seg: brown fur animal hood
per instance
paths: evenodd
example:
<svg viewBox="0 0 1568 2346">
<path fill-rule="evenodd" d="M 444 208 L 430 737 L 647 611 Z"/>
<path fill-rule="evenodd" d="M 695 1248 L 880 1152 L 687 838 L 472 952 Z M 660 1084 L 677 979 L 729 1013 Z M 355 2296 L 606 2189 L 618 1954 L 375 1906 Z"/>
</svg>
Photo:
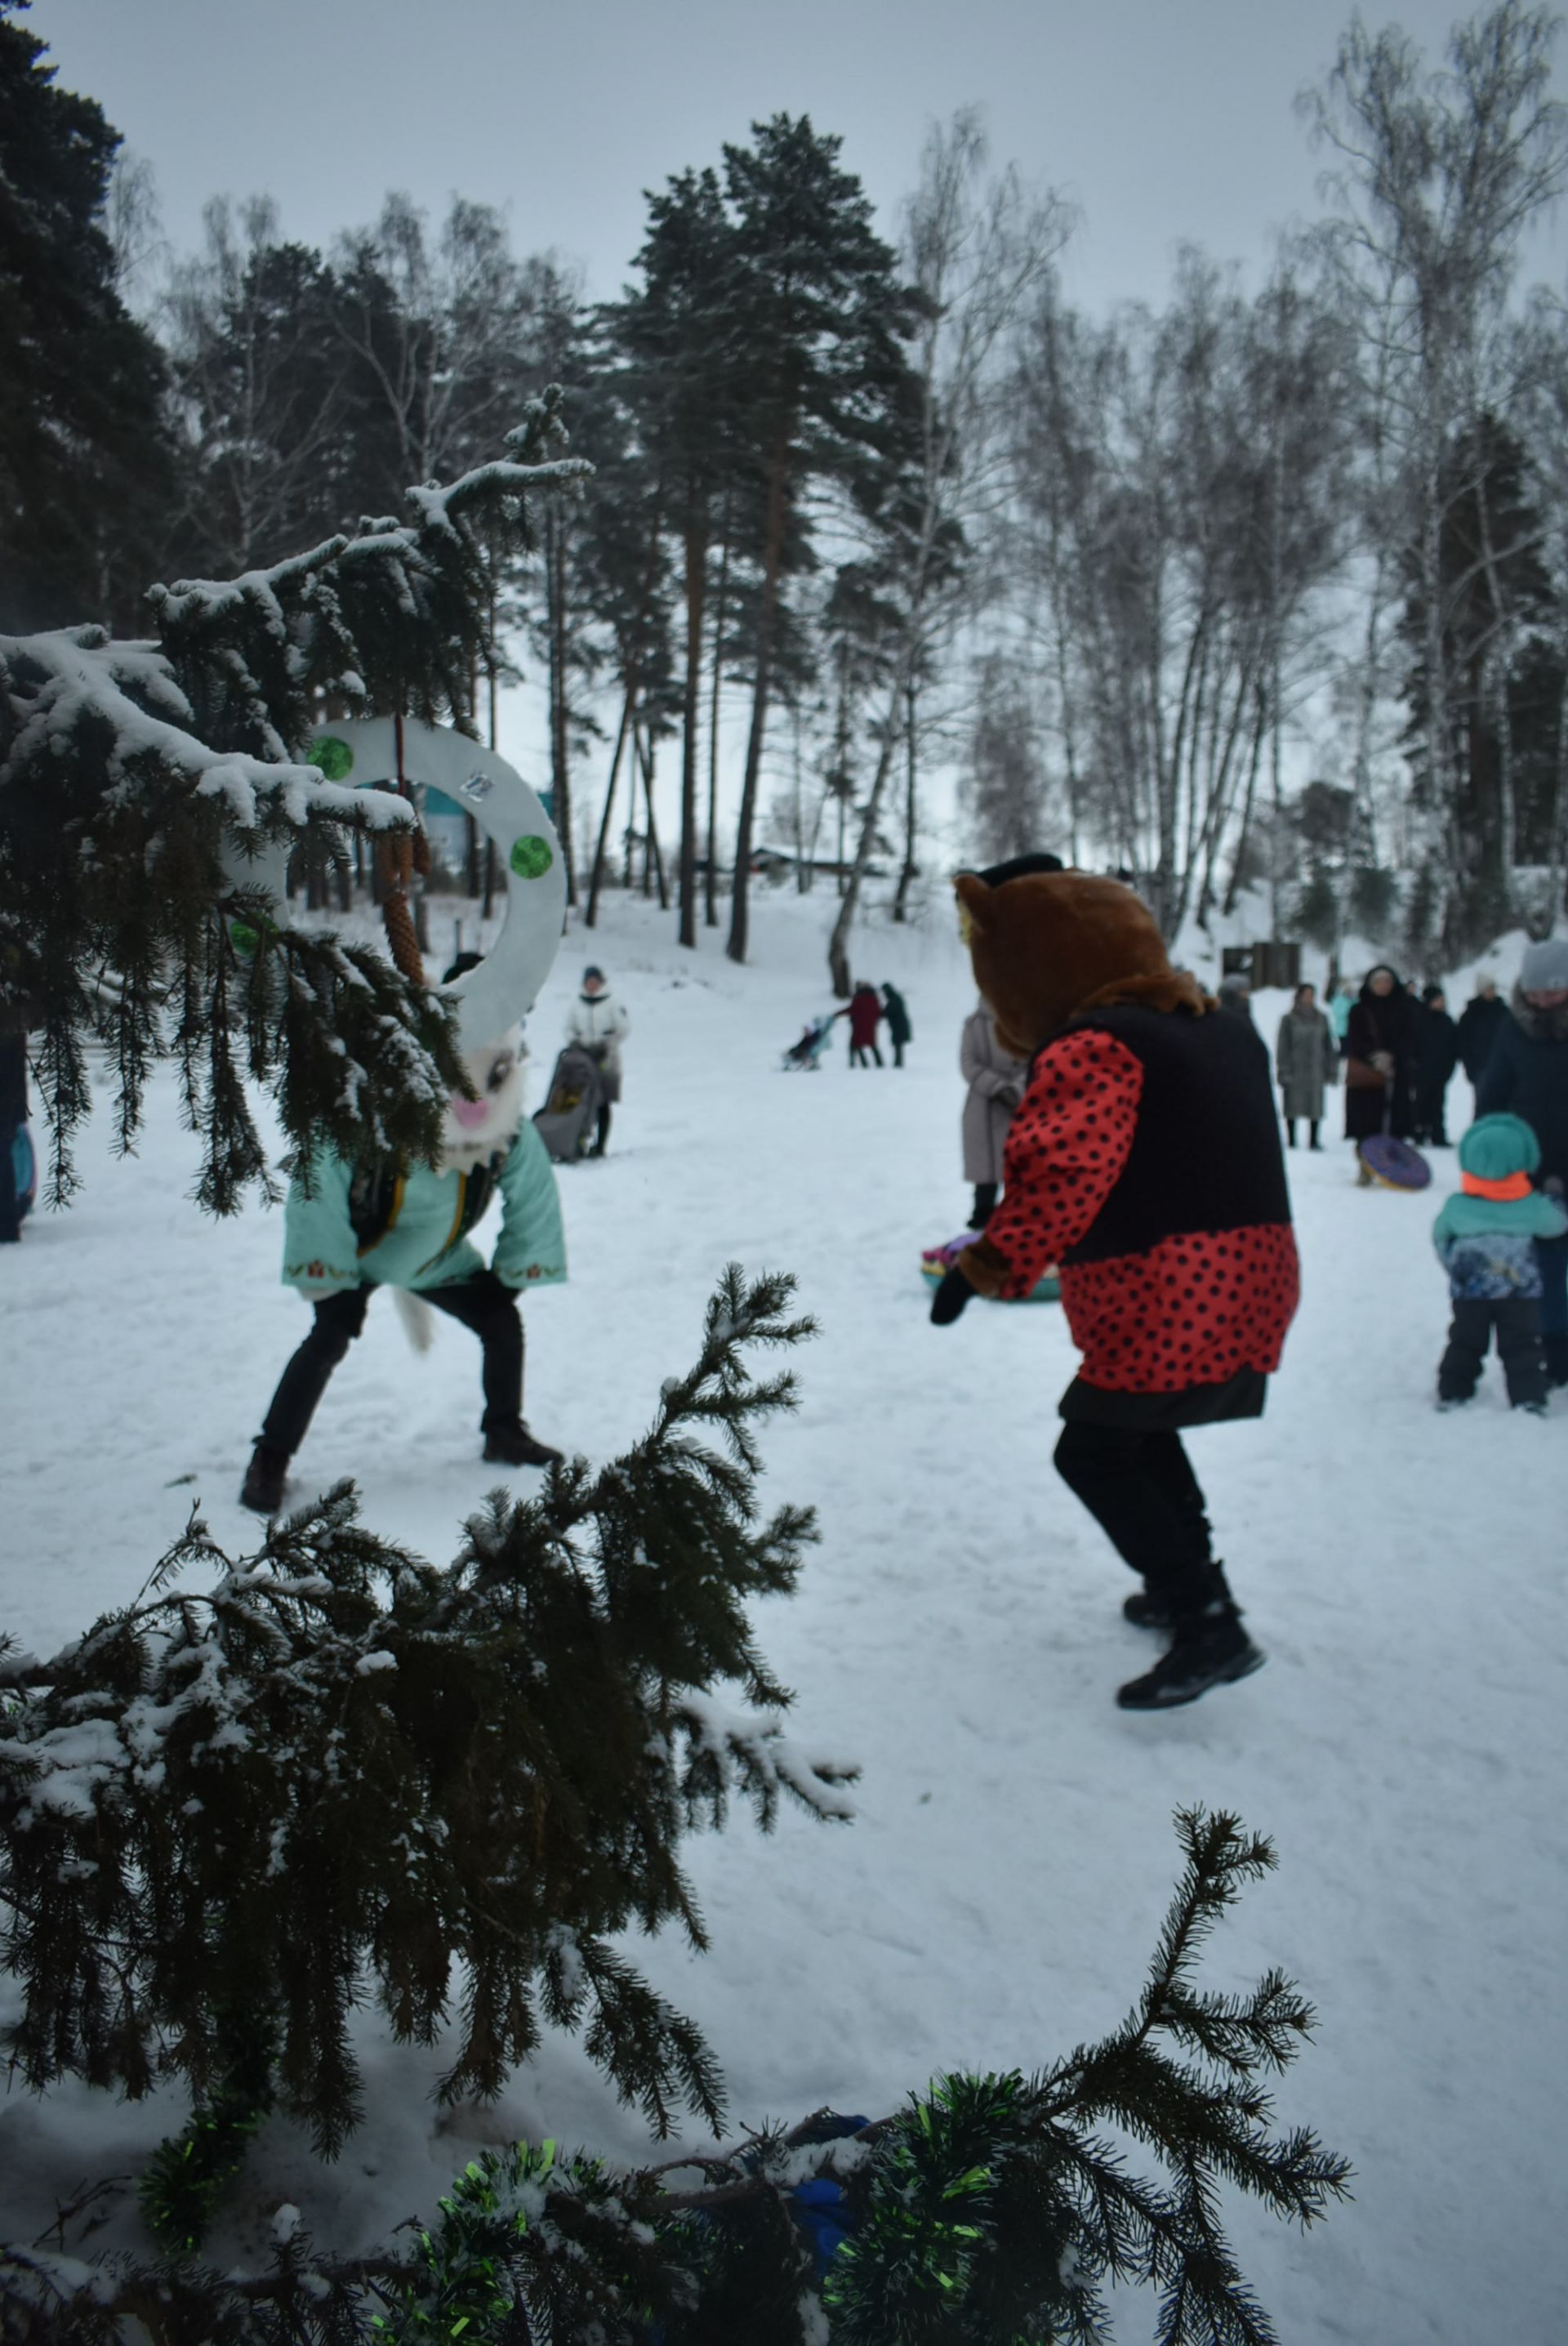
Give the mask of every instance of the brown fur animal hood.
<svg viewBox="0 0 1568 2346">
<path fill-rule="evenodd" d="M 1214 1006 L 1190 974 L 1173 970 L 1155 918 L 1131 888 L 1119 882 L 1075 871 L 1029 870 L 1010 877 L 1001 866 L 991 877 L 963 872 L 954 882 L 962 928 L 980 990 L 994 1014 L 997 1035 L 1005 1048 L 1026 1059 L 1073 1017 L 1117 1004 L 1200 1015 Z"/>
</svg>

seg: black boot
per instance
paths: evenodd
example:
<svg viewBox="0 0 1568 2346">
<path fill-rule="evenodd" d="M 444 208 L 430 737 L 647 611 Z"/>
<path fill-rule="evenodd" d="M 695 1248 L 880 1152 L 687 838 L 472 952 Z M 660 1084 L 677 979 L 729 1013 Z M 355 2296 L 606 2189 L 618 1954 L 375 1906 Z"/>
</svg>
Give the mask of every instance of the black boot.
<svg viewBox="0 0 1568 2346">
<path fill-rule="evenodd" d="M 1261 1667 L 1265 1658 L 1247 1635 L 1218 1567 L 1215 1567 L 1218 1590 L 1200 1612 L 1183 1612 L 1173 1623 L 1173 1643 L 1152 1670 L 1119 1688 L 1116 1699 L 1120 1708 L 1135 1710 L 1163 1709 L 1192 1702 L 1215 1685 L 1235 1681 Z"/>
<path fill-rule="evenodd" d="M 485 1463 L 498 1463 L 512 1466 L 546 1466 L 562 1459 L 564 1453 L 536 1441 L 522 1419 L 512 1423 L 486 1428 L 483 1456 Z"/>
<path fill-rule="evenodd" d="M 239 1494 L 241 1504 L 267 1517 L 275 1516 L 281 1509 L 290 1458 L 287 1453 L 258 1441 Z"/>
<path fill-rule="evenodd" d="M 1221 1564 L 1210 1562 L 1174 1595 L 1168 1587 L 1157 1593 L 1146 1585 L 1124 1600 L 1123 1617 L 1135 1627 L 1162 1631 L 1174 1630 L 1184 1614 L 1188 1617 L 1214 1606 L 1235 1606 Z"/>
<path fill-rule="evenodd" d="M 1553 1333 L 1543 1336 L 1542 1345 L 1549 1384 L 1559 1387 L 1568 1386 L 1568 1335 Z"/>
</svg>

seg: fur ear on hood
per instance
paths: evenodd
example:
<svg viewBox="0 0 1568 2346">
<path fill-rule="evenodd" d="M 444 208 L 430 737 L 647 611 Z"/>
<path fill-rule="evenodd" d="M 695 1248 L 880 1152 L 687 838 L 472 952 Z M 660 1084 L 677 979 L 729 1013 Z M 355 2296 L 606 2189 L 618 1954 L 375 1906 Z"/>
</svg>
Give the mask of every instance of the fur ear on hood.
<svg viewBox="0 0 1568 2346">
<path fill-rule="evenodd" d="M 998 1036 L 1005 1047 L 1026 1058 L 1076 1014 L 1121 1003 L 1200 1015 L 1210 1005 L 1194 978 L 1172 970 L 1157 924 L 1139 898 L 1121 882 L 1076 872 L 1033 872 L 989 886 L 980 874 L 963 873 L 954 882 L 961 923 L 980 991 L 993 1007 Z"/>
</svg>

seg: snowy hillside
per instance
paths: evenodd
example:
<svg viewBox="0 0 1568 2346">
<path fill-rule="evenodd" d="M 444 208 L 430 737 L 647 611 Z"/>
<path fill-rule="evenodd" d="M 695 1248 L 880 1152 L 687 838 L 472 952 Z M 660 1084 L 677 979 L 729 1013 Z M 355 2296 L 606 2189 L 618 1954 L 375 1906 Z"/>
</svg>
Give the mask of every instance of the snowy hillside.
<svg viewBox="0 0 1568 2346">
<path fill-rule="evenodd" d="M 602 962 L 633 1016 L 610 1157 L 562 1172 L 572 1281 L 528 1300 L 528 1418 L 541 1436 L 601 1459 L 643 1430 L 661 1381 L 693 1356 L 707 1294 L 725 1261 L 793 1270 L 822 1333 L 798 1361 L 805 1405 L 769 1445 L 769 1494 L 816 1504 L 824 1535 L 795 1602 L 759 1617 L 760 1644 L 798 1694 L 797 1732 L 863 1767 L 856 1822 L 840 1831 L 787 1814 L 770 1842 L 742 1822 L 690 1851 L 714 1951 L 698 1962 L 670 1943 L 636 1950 L 648 1976 L 700 2020 L 727 2073 L 737 2123 L 838 2107 L 881 2113 L 942 2066 L 1033 2066 L 1113 2025 L 1137 1988 L 1175 1870 L 1174 1807 L 1224 1805 L 1277 1841 L 1282 1864 L 1217 1939 L 1214 1979 L 1236 1986 L 1278 1963 L 1319 2004 L 1320 2031 L 1280 2098 L 1356 2165 L 1355 2201 L 1303 2239 L 1248 2208 L 1235 2224 L 1242 2262 L 1288 2346 L 1464 2346 L 1568 2337 L 1561 2227 L 1563 2119 L 1562 1729 L 1568 1406 L 1545 1423 L 1505 1412 L 1493 1367 L 1471 1410 L 1439 1418 L 1431 1404 L 1447 1295 L 1428 1237 L 1453 1157 L 1426 1199 L 1356 1189 L 1346 1145 L 1290 1159 L 1306 1294 L 1264 1422 L 1192 1436 L 1231 1580 L 1269 1666 L 1174 1716 L 1120 1714 L 1112 1692 L 1158 1650 L 1118 1615 L 1131 1579 L 1049 1466 L 1072 1350 L 1054 1308 L 976 1306 L 945 1332 L 928 1325 L 919 1250 L 962 1224 L 956 1032 L 973 994 L 950 923 L 862 936 L 857 967 L 905 991 L 916 1031 L 907 1069 L 850 1073 L 841 1038 L 818 1074 L 784 1076 L 778 1057 L 825 997 L 826 897 L 759 903 L 753 968 L 680 954 L 645 905 L 615 903 L 591 939 L 575 932 L 530 1027 L 536 1102 L 585 960 Z M 195 1500 L 232 1552 L 255 1537 L 235 1498 L 251 1436 L 306 1313 L 278 1280 L 280 1218 L 260 1211 L 213 1226 L 187 1201 L 197 1159 L 164 1076 L 138 1157 L 115 1165 L 106 1116 L 82 1155 L 87 1187 L 69 1214 L 36 1217 L 3 1265 L 6 1376 L 0 1624 L 43 1654 L 134 1594 Z M 476 2141 L 545 2134 L 632 2156 L 644 2138 L 573 2044 L 555 2042 L 494 2111 L 439 2116 L 427 2096 L 438 2056 L 382 2046 L 367 2021 L 370 2117 L 336 2168 L 322 2170 L 288 2124 L 269 2125 L 250 2161 L 242 2211 L 212 2241 L 219 2260 L 251 2254 L 280 2201 L 298 2203 L 317 2239 L 349 2250 L 432 2204 Z M 383 1298 L 328 1394 L 299 1463 L 298 1495 L 354 1474 L 375 1527 L 443 1560 L 495 1472 L 479 1462 L 477 1346 L 447 1321 L 417 1360 Z M 0 2229 L 31 2239 L 87 2177 L 126 2176 L 184 2113 L 173 2098 L 129 2108 L 78 2090 L 0 2101 Z M 89 2249 L 137 2237 L 127 2191 Z M 1124 2345 L 1149 2336 L 1148 2306 L 1120 2310 Z M 1262 997 L 1257 1016 L 1270 1040 L 1283 999 Z M 1450 1097 L 1455 1132 L 1470 1107 L 1462 1077 Z"/>
</svg>

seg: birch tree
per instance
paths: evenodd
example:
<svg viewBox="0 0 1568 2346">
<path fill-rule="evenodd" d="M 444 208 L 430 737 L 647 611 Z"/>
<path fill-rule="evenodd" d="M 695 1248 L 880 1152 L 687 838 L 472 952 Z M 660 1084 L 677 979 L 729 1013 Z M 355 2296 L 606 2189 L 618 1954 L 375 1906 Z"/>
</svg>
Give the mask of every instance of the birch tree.
<svg viewBox="0 0 1568 2346">
<path fill-rule="evenodd" d="M 988 178 L 989 148 L 978 113 L 963 109 L 928 135 L 919 186 L 908 207 L 901 257 L 920 305 L 911 354 L 916 393 L 906 468 L 883 503 L 881 554 L 884 595 L 894 616 L 876 763 L 865 798 L 856 854 L 828 950 L 831 984 L 841 996 L 850 991 L 849 940 L 882 815 L 883 800 L 909 719 L 911 690 L 952 621 L 965 535 L 976 529 L 1004 492 L 998 423 L 1008 334 L 1067 240 L 1072 216 L 1056 195 L 1033 196 L 1012 167 Z"/>
</svg>

